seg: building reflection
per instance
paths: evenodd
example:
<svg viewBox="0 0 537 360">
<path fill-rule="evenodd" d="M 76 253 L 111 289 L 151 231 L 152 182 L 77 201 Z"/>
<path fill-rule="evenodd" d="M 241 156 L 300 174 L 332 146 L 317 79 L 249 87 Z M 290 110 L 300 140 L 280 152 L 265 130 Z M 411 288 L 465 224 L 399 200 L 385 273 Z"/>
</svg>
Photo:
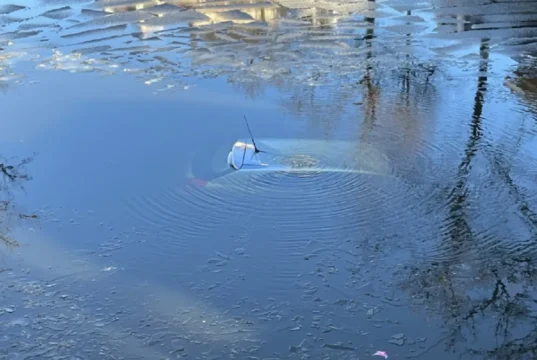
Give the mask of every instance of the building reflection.
<svg viewBox="0 0 537 360">
<path fill-rule="evenodd" d="M 103 10 L 110 13 L 115 13 L 144 10 L 151 13 L 157 7 L 164 5 L 169 5 L 178 7 L 178 9 L 191 9 L 208 17 L 207 20 L 196 21 L 190 22 L 189 26 L 200 26 L 230 21 L 236 24 L 242 24 L 254 21 L 259 21 L 271 24 L 286 14 L 286 8 L 271 2 L 255 0 L 229 1 L 219 1 L 217 2 L 193 0 L 172 0 L 164 2 L 157 0 L 147 0 L 145 1 L 136 1 L 126 5 L 108 6 L 103 7 Z M 153 29 L 142 26 L 142 30 L 148 31 Z M 157 11 L 154 15 L 161 16 L 165 16 Z"/>
</svg>

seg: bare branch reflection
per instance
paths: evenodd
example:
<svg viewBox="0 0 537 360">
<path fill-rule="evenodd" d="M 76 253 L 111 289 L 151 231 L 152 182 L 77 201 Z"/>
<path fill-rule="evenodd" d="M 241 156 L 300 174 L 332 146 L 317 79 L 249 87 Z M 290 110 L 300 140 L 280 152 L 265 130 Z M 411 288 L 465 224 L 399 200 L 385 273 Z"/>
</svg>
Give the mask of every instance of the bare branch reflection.
<svg viewBox="0 0 537 360">
<path fill-rule="evenodd" d="M 466 349 L 460 353 L 461 358 L 474 359 L 477 355 L 487 359 L 505 360 L 510 359 L 533 359 L 537 354 L 537 333 L 534 329 L 537 325 L 537 303 L 532 298 L 536 291 L 537 273 L 536 263 L 531 257 L 521 256 L 516 252 L 508 252 L 501 249 L 487 249 L 489 254 L 478 254 L 478 259 L 471 260 L 470 252 L 476 250 L 476 238 L 479 234 L 474 233 L 468 211 L 470 190 L 468 186 L 468 178 L 472 168 L 472 162 L 478 152 L 484 132 L 482 118 L 484 100 L 487 87 L 488 51 L 488 39 L 484 38 L 481 42 L 480 53 L 481 58 L 469 136 L 463 158 L 458 168 L 457 181 L 448 198 L 448 217 L 443 244 L 446 260 L 420 264 L 409 268 L 409 276 L 403 283 L 403 288 L 408 291 L 416 305 L 428 304 L 429 309 L 441 314 L 446 334 L 445 347 L 454 353 L 460 349 L 462 344 L 466 344 Z M 533 227 L 534 214 L 526 207 L 520 191 L 510 178 L 507 171 L 503 169 L 504 180 L 513 191 L 514 196 L 520 201 L 520 209 Z M 492 348 L 471 344 L 473 340 L 490 336 L 494 337 L 496 346 Z M 502 253 L 497 256 L 487 256 L 497 251 Z M 501 172 L 502 167 L 496 162 L 497 170 Z"/>
<path fill-rule="evenodd" d="M 33 158 L 29 158 L 23 159 L 13 164 L 13 159 L 10 160 L 0 157 L 0 242 L 9 248 L 18 246 L 17 241 L 11 238 L 9 234 L 12 223 L 19 218 L 28 218 L 35 217 L 35 215 L 26 215 L 22 214 L 16 215 L 16 210 L 14 204 L 15 191 L 20 190 L 24 190 L 24 183 L 32 178 L 26 172 L 26 165 L 31 162 Z"/>
</svg>

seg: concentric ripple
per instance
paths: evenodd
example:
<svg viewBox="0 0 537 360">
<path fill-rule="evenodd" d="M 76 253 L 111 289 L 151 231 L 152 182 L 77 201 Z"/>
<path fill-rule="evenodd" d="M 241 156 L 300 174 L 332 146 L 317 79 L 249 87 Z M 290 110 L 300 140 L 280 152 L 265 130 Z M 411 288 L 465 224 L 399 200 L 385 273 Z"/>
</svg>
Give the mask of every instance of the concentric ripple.
<svg viewBox="0 0 537 360">
<path fill-rule="evenodd" d="M 394 227 L 412 217 L 412 202 L 405 198 L 412 194 L 404 191 L 401 184 L 397 186 L 397 179 L 366 174 L 335 172 L 293 172 L 276 171 L 272 172 L 236 172 L 208 183 L 204 186 L 189 185 L 168 191 L 157 197 L 132 199 L 127 206 L 143 227 L 149 227 L 159 233 L 158 245 L 149 250 L 157 252 L 163 256 L 175 256 L 174 254 L 195 252 L 200 241 L 213 244 L 244 234 L 271 243 L 277 258 L 303 255 L 303 246 L 307 241 L 318 240 L 326 245 L 338 243 L 342 237 L 354 236 L 380 224 L 385 228 Z"/>
</svg>

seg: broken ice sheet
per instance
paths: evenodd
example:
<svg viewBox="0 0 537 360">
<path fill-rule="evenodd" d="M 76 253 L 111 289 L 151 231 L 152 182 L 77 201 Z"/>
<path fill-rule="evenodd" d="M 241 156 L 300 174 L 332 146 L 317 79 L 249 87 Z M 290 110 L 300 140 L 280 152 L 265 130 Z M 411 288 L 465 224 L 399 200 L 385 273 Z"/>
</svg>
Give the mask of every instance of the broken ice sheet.
<svg viewBox="0 0 537 360">
<path fill-rule="evenodd" d="M 169 12 L 162 16 L 147 18 L 144 22 L 143 20 L 143 25 L 149 27 L 161 26 L 182 24 L 186 24 L 191 21 L 198 20 L 203 20 L 207 21 L 211 19 L 204 14 L 191 10 L 184 10 L 186 11 L 174 12 Z"/>
<path fill-rule="evenodd" d="M 146 12 L 142 11 L 131 11 L 133 12 L 114 13 L 100 17 L 96 17 L 88 21 L 73 25 L 66 29 L 88 29 L 97 27 L 118 25 L 127 24 L 133 24 L 141 22 L 148 19 L 155 18 L 155 16 Z"/>
<path fill-rule="evenodd" d="M 46 69 L 54 69 L 66 71 L 73 73 L 82 72 L 100 71 L 110 73 L 109 67 L 104 61 L 96 59 L 83 57 L 82 55 L 77 53 L 71 54 L 64 54 L 57 50 L 55 50 L 53 55 L 48 59 L 38 65 L 37 68 Z"/>
<path fill-rule="evenodd" d="M 17 83 L 22 77 L 22 75 L 12 73 L 8 73 L 6 74 L 0 74 L 0 88 L 7 86 L 11 83 Z"/>
<path fill-rule="evenodd" d="M 146 85 L 150 85 L 152 84 L 160 81 L 164 79 L 164 77 L 162 76 L 159 77 L 150 79 L 151 80 L 147 80 L 144 82 Z"/>
</svg>

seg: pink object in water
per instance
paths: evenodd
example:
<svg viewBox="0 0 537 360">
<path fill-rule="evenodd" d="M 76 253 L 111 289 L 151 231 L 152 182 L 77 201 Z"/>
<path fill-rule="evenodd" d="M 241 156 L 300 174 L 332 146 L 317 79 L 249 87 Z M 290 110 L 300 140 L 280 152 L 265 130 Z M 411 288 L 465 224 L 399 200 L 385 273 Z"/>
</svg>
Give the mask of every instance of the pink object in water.
<svg viewBox="0 0 537 360">
<path fill-rule="evenodd" d="M 384 351 L 378 351 L 372 355 L 375 356 L 381 356 L 385 358 L 386 360 L 388 357 L 388 356 L 386 352 Z"/>
<path fill-rule="evenodd" d="M 208 182 L 204 180 L 195 178 L 191 179 L 190 178 L 190 183 L 201 187 L 206 186 Z"/>
</svg>

